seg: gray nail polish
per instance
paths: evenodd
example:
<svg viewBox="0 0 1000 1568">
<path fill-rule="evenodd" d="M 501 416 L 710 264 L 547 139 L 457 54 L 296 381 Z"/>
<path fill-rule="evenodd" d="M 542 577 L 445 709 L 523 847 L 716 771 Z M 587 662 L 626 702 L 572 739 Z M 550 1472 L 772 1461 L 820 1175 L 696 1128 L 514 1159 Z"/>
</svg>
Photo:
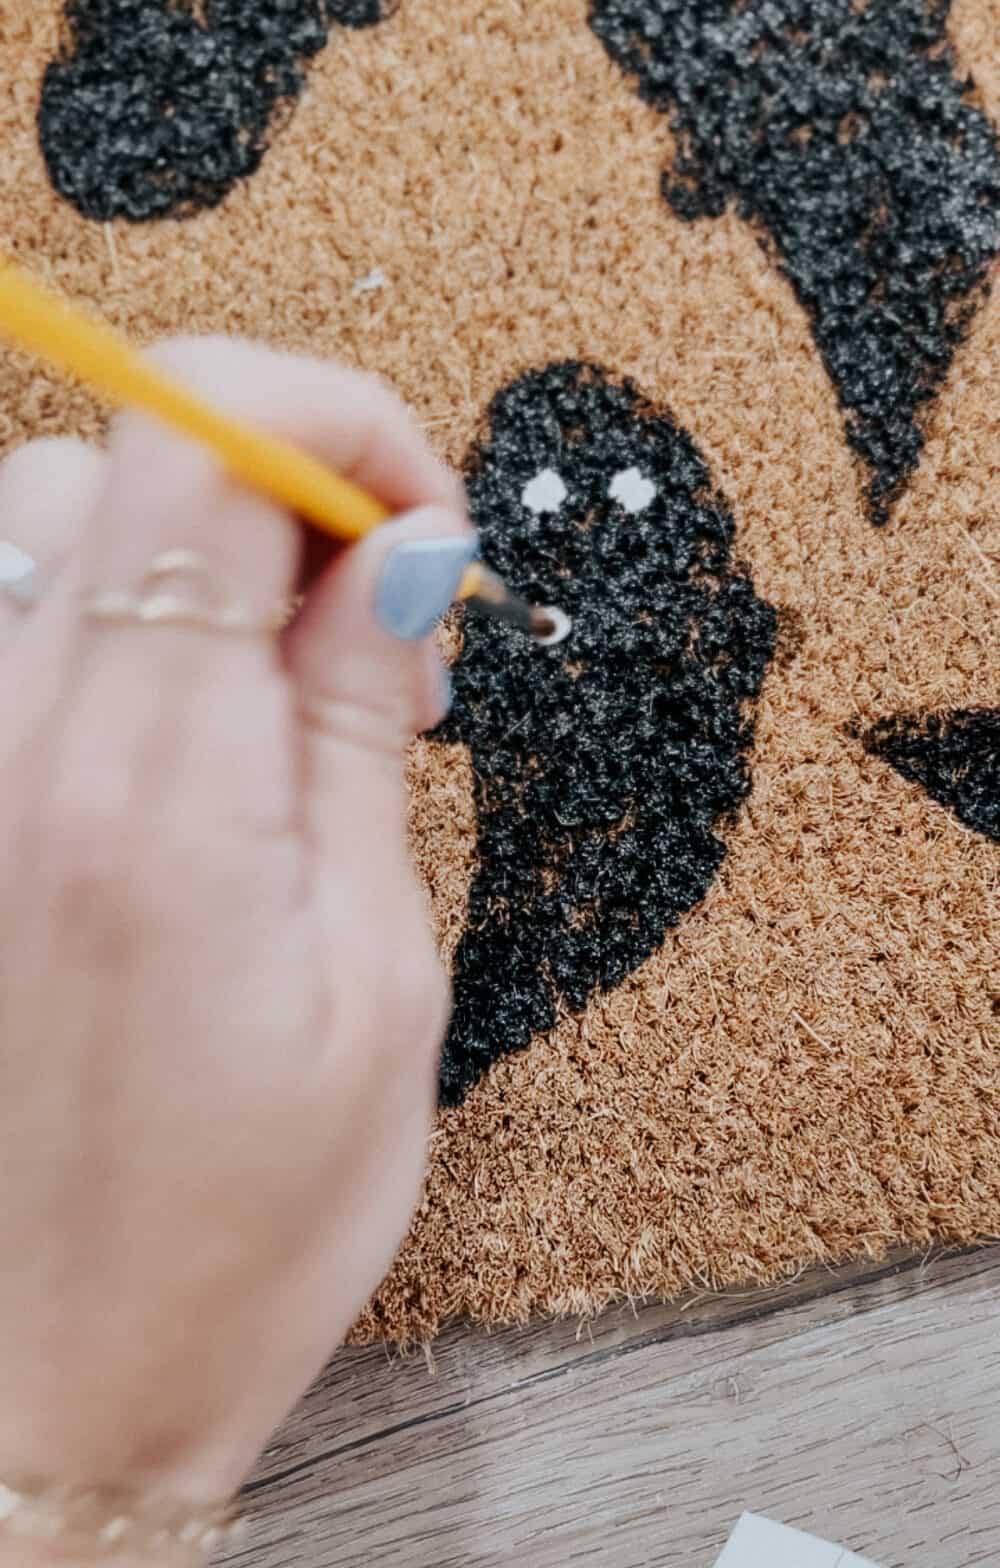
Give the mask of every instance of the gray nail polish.
<svg viewBox="0 0 1000 1568">
<path fill-rule="evenodd" d="M 385 630 L 402 640 L 418 640 L 428 635 L 453 600 L 465 569 L 478 552 L 476 539 L 462 536 L 446 536 L 439 538 L 403 542 L 393 548 L 383 565 L 376 592 L 375 611 L 378 621 Z"/>
<path fill-rule="evenodd" d="M 441 664 L 439 678 L 439 722 L 445 718 L 451 710 L 453 699 L 453 681 L 449 668 Z"/>
</svg>

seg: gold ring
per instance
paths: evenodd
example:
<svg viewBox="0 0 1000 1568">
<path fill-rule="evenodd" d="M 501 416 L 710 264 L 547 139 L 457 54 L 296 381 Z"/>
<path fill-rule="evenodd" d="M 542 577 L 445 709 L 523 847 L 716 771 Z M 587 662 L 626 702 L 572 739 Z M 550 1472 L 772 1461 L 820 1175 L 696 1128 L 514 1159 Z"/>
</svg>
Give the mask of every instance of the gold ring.
<svg viewBox="0 0 1000 1568">
<path fill-rule="evenodd" d="M 277 633 L 289 625 L 302 603 L 301 596 L 284 601 L 270 611 L 254 612 L 239 602 L 230 585 L 199 553 L 185 549 L 173 549 L 157 555 L 132 591 L 90 591 L 84 595 L 84 612 L 97 619 L 122 622 L 131 621 L 147 625 L 186 625 L 239 634 Z"/>
</svg>

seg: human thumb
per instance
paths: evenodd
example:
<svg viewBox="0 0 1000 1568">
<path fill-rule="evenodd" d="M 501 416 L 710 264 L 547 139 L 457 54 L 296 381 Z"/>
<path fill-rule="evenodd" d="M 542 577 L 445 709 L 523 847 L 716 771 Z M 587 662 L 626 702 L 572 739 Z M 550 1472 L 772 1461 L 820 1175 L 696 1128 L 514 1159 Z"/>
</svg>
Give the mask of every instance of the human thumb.
<svg viewBox="0 0 1000 1568">
<path fill-rule="evenodd" d="M 296 684 L 305 769 L 306 807 L 315 833 L 341 858 L 365 842 L 365 853 L 405 851 L 404 754 L 413 734 L 436 723 L 447 709 L 447 678 L 430 634 L 453 600 L 463 575 L 477 551 L 477 539 L 457 511 L 427 505 L 382 526 L 336 558 L 311 591 L 289 641 L 289 667 Z"/>
</svg>

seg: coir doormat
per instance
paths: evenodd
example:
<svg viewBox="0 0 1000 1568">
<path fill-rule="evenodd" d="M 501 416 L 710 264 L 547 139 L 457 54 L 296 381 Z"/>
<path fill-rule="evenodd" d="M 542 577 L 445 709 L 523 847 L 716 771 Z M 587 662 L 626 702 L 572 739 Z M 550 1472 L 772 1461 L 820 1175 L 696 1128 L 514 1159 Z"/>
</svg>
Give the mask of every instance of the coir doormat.
<svg viewBox="0 0 1000 1568">
<path fill-rule="evenodd" d="M 3 0 L 0 197 L 5 244 L 22 260 L 139 335 L 225 330 L 375 368 L 401 388 L 448 459 L 463 466 L 488 557 L 533 599 L 564 604 L 575 620 L 570 643 L 541 652 L 494 625 L 450 626 L 457 703 L 444 729 L 418 742 L 412 760 L 413 841 L 456 986 L 427 1191 L 407 1245 L 358 1334 L 426 1336 L 450 1313 L 498 1323 L 536 1313 L 589 1313 L 612 1299 L 772 1279 L 817 1260 L 1000 1231 L 1000 414 L 1000 290 L 989 293 L 1000 236 L 1000 5 L 992 0 L 403 0 L 389 13 L 367 0 Z M 90 399 L 7 354 L 0 405 L 3 439 L 101 428 Z"/>
</svg>

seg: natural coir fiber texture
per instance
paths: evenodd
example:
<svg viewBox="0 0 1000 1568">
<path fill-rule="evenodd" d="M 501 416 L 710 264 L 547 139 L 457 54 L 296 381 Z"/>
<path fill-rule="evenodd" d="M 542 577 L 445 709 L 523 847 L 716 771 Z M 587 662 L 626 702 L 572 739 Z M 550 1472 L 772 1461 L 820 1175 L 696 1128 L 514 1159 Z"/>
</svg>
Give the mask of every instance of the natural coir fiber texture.
<svg viewBox="0 0 1000 1568">
<path fill-rule="evenodd" d="M 538 1313 L 589 1313 L 612 1300 L 773 1279 L 812 1262 L 1000 1232 L 1000 399 L 1000 290 L 990 291 L 1000 239 L 1000 4 L 991 0 L 577 0 L 404 0 L 387 16 L 371 0 L 4 0 L 0 8 L 0 175 L 5 245 L 52 282 L 144 339 L 179 331 L 230 331 L 378 369 L 413 403 L 437 447 L 464 470 L 485 553 L 523 592 L 571 611 L 573 637 L 545 651 L 483 622 L 447 626 L 457 700 L 442 731 L 417 742 L 411 761 L 413 843 L 456 990 L 426 1195 L 401 1255 L 357 1335 L 420 1339 L 457 1312 L 495 1323 Z M 41 433 L 101 434 L 102 416 L 91 399 L 14 353 L 3 356 L 0 434 L 6 447 Z"/>
</svg>

